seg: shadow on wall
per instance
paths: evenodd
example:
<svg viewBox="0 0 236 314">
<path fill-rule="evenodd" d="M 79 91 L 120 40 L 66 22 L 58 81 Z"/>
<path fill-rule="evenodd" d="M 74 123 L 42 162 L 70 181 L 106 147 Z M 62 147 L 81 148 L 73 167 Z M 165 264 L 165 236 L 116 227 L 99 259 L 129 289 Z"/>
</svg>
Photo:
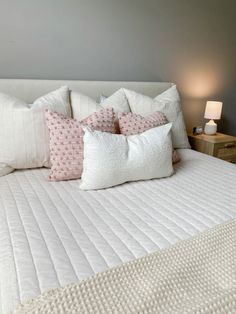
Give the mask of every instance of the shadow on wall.
<svg viewBox="0 0 236 314">
<path fill-rule="evenodd" d="M 202 99 L 188 98 L 182 97 L 182 107 L 183 109 L 186 126 L 188 132 L 191 132 L 194 126 L 204 126 L 205 122 L 204 115 L 205 105 L 206 101 Z"/>
</svg>

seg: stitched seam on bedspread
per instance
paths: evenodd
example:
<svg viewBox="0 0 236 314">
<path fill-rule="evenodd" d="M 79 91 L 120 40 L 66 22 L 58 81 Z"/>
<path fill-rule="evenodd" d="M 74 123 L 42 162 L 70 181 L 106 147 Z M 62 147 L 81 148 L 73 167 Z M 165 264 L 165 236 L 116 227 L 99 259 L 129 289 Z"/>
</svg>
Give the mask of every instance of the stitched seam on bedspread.
<svg viewBox="0 0 236 314">
<path fill-rule="evenodd" d="M 166 220 L 168 220 L 174 225 L 178 228 L 181 229 L 185 234 L 185 230 L 176 224 L 171 218 L 166 216 L 163 214 L 159 213 L 159 215 L 163 217 Z M 149 216 L 152 220 L 157 221 L 154 215 L 153 215 L 144 208 L 143 209 L 143 210 L 147 216 Z M 162 234 L 160 234 L 157 232 L 146 222 L 152 230 L 157 233 L 158 236 L 160 236 L 165 239 L 168 244 L 169 242 L 168 238 L 167 238 Z M 140 216 L 135 212 L 134 213 L 134 209 L 132 209 L 132 214 L 136 215 L 140 220 L 141 221 L 142 221 L 142 217 Z M 179 239 L 179 236 L 171 230 L 169 229 L 167 230 L 175 236 L 175 237 Z M 127 197 L 125 193 L 123 191 L 119 191 L 119 193 L 120 193 L 126 197 Z M 135 202 L 130 200 L 133 204 L 137 206 Z M 138 193 L 141 193 L 140 189 L 138 189 Z M 137 197 L 137 195 L 135 192 L 135 197 Z M 163 227 L 163 224 L 160 224 L 160 226 L 162 225 Z M 140 203 L 140 198 L 139 201 Z M 133 192 L 132 194 L 134 194 Z M 129 192 L 130 194 L 130 191 Z"/>
<path fill-rule="evenodd" d="M 222 222 L 222 218 L 217 212 L 213 212 L 214 216 L 218 217 L 217 221 L 208 217 L 206 214 L 202 213 L 200 213 L 198 209 L 197 211 L 195 208 L 195 206 L 199 204 L 193 202 L 192 200 L 189 200 L 189 205 L 187 202 L 183 203 L 184 205 L 183 207 L 179 207 L 181 206 L 177 204 L 175 205 L 178 206 L 179 210 L 180 211 L 178 215 L 177 211 L 176 214 L 174 213 L 179 219 L 186 221 L 188 225 L 192 225 L 193 227 L 193 223 L 190 222 L 189 219 L 183 219 L 183 216 L 185 217 L 188 216 L 189 218 L 199 222 L 200 224 L 204 226 L 204 230 L 207 227 L 209 227 L 209 224 L 206 224 L 204 220 L 207 219 L 215 225 L 218 222 Z M 168 189 L 166 187 L 162 189 L 159 186 L 159 190 L 162 190 L 163 194 L 165 194 L 170 200 L 170 193 L 168 193 L 164 190 Z M 194 213 L 196 213 L 196 215 L 202 216 L 203 219 L 204 217 L 203 221 L 195 217 Z M 189 208 L 189 212 L 191 212 L 191 216 L 185 209 L 184 211 L 184 206 Z M 222 212 L 220 208 L 219 207 L 215 207 L 215 208 L 218 212 Z M 227 215 L 228 220 L 229 219 L 233 217 L 232 216 Z M 202 227 L 201 229 L 199 229 L 195 227 L 196 230 L 201 231 L 202 231 Z M 212 210 L 209 210 L 209 212 L 212 212 Z M 183 214 L 183 215 L 180 215 L 180 212 Z M 166 198 L 163 198 L 163 202 L 165 199 Z M 171 212 L 172 212 L 170 209 L 168 210 Z M 175 200 L 171 197 L 173 200 L 174 201 Z M 144 187 L 145 189 L 147 188 L 145 187 Z"/>
<path fill-rule="evenodd" d="M 25 197 L 26 202 L 28 203 L 29 207 L 31 210 L 32 214 L 37 226 L 38 226 L 39 231 L 43 240 L 44 240 L 45 246 L 48 252 L 48 254 L 52 262 L 53 267 L 56 273 L 54 262 L 53 264 L 53 261 L 50 252 L 46 244 L 46 242 L 43 235 L 42 231 L 38 222 L 38 220 L 37 220 L 31 205 L 20 183 L 19 182 L 18 177 L 16 180 L 18 181 L 20 188 Z M 40 293 L 42 290 L 40 286 L 39 277 L 40 276 L 38 276 L 35 263 L 34 262 L 35 271 L 37 275 L 37 277 Z M 25 173 L 23 173 L 23 174 L 26 180 L 26 178 Z M 30 183 L 31 187 L 33 186 L 31 184 L 28 179 L 27 181 Z M 30 251 L 32 257 L 32 252 L 30 249 Z M 22 225 L 24 225 L 23 222 L 22 220 Z M 40 198 L 39 201 L 41 204 Z M 27 236 L 27 240 L 28 242 L 28 238 Z M 57 277 L 58 282 L 59 282 L 58 278 Z M 55 275 L 57 276 L 57 274 Z"/>
<path fill-rule="evenodd" d="M 35 270 L 36 278 L 39 290 L 41 293 L 41 290 L 39 280 L 37 274 L 37 272 L 35 262 L 32 254 L 31 247 L 29 241 L 22 218 L 20 214 L 20 212 L 21 211 L 17 210 L 17 213 L 21 222 L 25 235 L 25 237 L 26 237 L 29 250 L 30 254 L 33 264 L 34 270 Z M 7 182 L 9 187 L 9 191 L 10 191 L 12 195 L 17 208 L 17 203 L 12 190 L 7 179 L 6 180 Z M 18 278 L 17 282 L 20 283 L 19 277 L 18 275 Z M 22 300 L 21 296 L 20 296 L 20 300 Z M 17 177 L 16 180 L 18 181 Z M 19 293 L 20 294 L 20 290 Z M 21 189 L 21 186 L 20 187 Z"/>
<path fill-rule="evenodd" d="M 87 218 L 91 224 L 92 225 L 94 226 L 97 231 L 100 235 L 102 239 L 103 239 L 105 243 L 107 243 L 112 250 L 118 257 L 121 262 L 122 262 L 122 259 L 120 257 L 111 245 L 104 237 L 99 231 L 96 227 L 96 226 L 88 216 L 83 209 L 75 199 L 72 195 L 70 191 L 66 190 L 65 186 L 63 185 L 64 190 L 68 192 L 72 198 L 73 200 L 77 205 L 83 213 Z M 88 203 L 89 204 L 87 200 L 81 195 L 82 199 L 83 197 L 84 202 Z M 105 261 L 107 266 L 109 266 L 107 262 Z M 99 254 L 102 256 L 100 252 L 99 251 L 98 249 Z M 92 243 L 94 242 L 90 240 Z M 78 219 L 76 218 L 75 218 L 76 220 Z M 74 217 L 73 213 L 72 214 Z M 96 245 L 95 246 L 96 248 Z"/>
<path fill-rule="evenodd" d="M 203 214 L 200 214 L 199 211 L 195 210 L 194 205 L 198 205 L 192 201 L 190 199 L 190 202 L 192 202 L 191 207 L 189 203 L 184 203 L 185 207 L 186 206 L 198 215 L 203 215 L 201 216 L 210 220 L 215 223 L 216 223 L 216 221 Z M 160 185 L 158 188 L 160 190 L 161 188 L 161 192 L 167 196 L 169 200 L 170 199 L 172 198 L 173 202 L 174 200 L 170 194 L 172 193 L 166 193 L 166 189 L 168 189 L 168 187 L 163 187 L 163 189 Z M 195 217 L 196 216 L 191 215 L 190 218 L 194 218 L 197 222 L 198 221 L 205 226 L 209 226 L 205 224 L 200 220 Z M 181 207 L 180 209 L 180 205 L 177 204 L 176 206 L 178 206 L 180 211 L 186 215 L 186 214 L 189 215 L 187 211 L 184 211 Z M 182 216 L 180 217 L 177 213 L 173 213 L 176 216 L 184 220 L 189 224 L 192 225 L 190 224 L 192 223 L 187 220 L 182 218 Z M 222 219 L 220 215 L 215 212 L 214 211 L 214 215 L 220 219 L 220 223 L 222 220 Z M 149 196 L 153 199 L 155 199 L 151 196 L 152 192 L 152 191 L 148 190 Z M 215 207 L 216 210 L 223 213 L 221 209 L 219 207 Z M 142 182 L 143 186 L 143 190 L 147 190 L 147 188 Z M 166 210 L 172 213 L 172 211 L 169 209 L 168 209 Z M 233 217 L 228 215 L 228 217 L 229 219 Z M 165 203 L 165 198 L 163 198 L 162 199 Z M 140 194 L 142 191 L 138 190 Z M 136 187 L 133 188 L 137 189 Z M 192 184 L 192 182 L 189 183 Z M 161 196 L 160 193 L 159 196 Z M 199 196 L 200 198 L 200 195 Z"/>
<path fill-rule="evenodd" d="M 198 202 L 195 202 L 197 201 L 186 198 L 185 197 L 183 193 L 182 196 L 182 197 L 187 201 L 182 203 L 186 205 L 184 206 L 188 206 L 188 208 L 194 211 L 197 215 L 201 215 L 202 217 L 206 218 L 210 221 L 215 222 L 220 220 L 221 222 L 221 215 L 220 217 L 219 213 L 215 212 L 214 209 L 212 211 L 209 207 L 209 212 L 212 213 L 210 214 L 216 218 L 215 220 L 205 213 L 204 212 L 200 213 L 199 210 L 202 211 L 202 206 L 198 205 L 201 203 L 201 195 L 199 195 L 199 199 Z M 171 188 L 169 187 L 163 187 L 164 192 L 168 198 L 171 192 Z M 175 185 L 170 182 L 169 182 L 171 186 L 177 190 L 178 190 L 178 186 Z M 187 187 L 184 192 L 185 192 L 186 195 L 188 192 Z M 182 207 L 178 206 L 181 211 L 183 212 Z M 219 208 L 217 206 L 217 211 L 221 212 Z M 189 184 L 192 184 L 192 182 L 189 182 Z M 182 192 L 180 189 L 179 192 Z M 231 216 L 228 217 L 231 218 Z M 189 206 L 188 204 L 189 201 Z"/>
<path fill-rule="evenodd" d="M 94 270 L 92 268 L 86 255 L 82 250 L 75 238 L 71 232 L 68 225 L 66 223 L 63 217 L 59 212 L 57 207 L 55 205 L 55 209 L 58 213 L 62 219 L 64 223 L 68 230 L 71 234 L 81 252 L 84 256 L 90 266 L 90 267 L 94 274 Z M 78 224 L 80 227 L 82 231 L 83 229 L 84 235 L 85 233 L 88 239 L 89 239 L 86 233 L 77 219 L 73 214 L 70 209 L 61 197 L 58 191 L 55 187 L 56 186 L 52 185 L 52 189 L 56 192 L 62 202 L 71 214 Z M 38 182 L 43 190 L 47 193 L 49 199 L 51 200 L 52 204 L 54 204 L 51 197 L 50 196 L 47 192 L 47 191 L 38 179 L 37 177 Z M 77 274 L 75 273 L 77 278 L 78 278 Z M 96 247 L 95 248 L 97 251 Z M 71 264 L 72 266 L 72 261 Z M 72 267 L 74 268 L 73 265 Z"/>
<path fill-rule="evenodd" d="M 28 179 L 26 175 L 25 177 L 32 188 L 34 192 L 38 197 L 39 203 L 40 201 L 41 206 L 49 220 L 51 225 L 53 228 L 59 240 L 60 241 L 65 252 L 68 257 L 68 261 L 69 260 L 73 270 L 75 274 L 77 274 L 76 273 L 72 264 L 69 256 L 65 249 L 61 240 L 58 233 L 57 232 L 49 216 L 48 215 L 46 210 L 40 199 L 40 198 L 36 191 L 32 185 L 29 179 Z M 55 264 L 52 258 L 52 256 L 47 245 L 47 243 L 44 236 L 39 224 L 36 218 L 35 219 L 36 221 L 40 231 L 42 238 L 44 241 L 48 251 L 50 259 L 51 259 L 52 263 L 55 273 L 57 279 L 60 285 L 61 285 L 60 278 L 59 280 L 58 274 L 56 270 Z M 32 207 L 31 207 L 34 218 L 35 216 Z"/>
<path fill-rule="evenodd" d="M 178 213 L 175 213 L 170 209 L 165 206 L 165 201 L 166 197 L 173 200 L 173 199 L 171 196 L 171 195 L 165 193 L 165 191 L 162 191 L 163 194 L 160 193 L 158 196 L 161 200 L 162 199 L 164 204 L 163 207 L 165 210 L 165 212 L 167 212 L 174 216 L 178 217 L 180 219 L 190 225 L 196 230 L 199 232 L 201 230 L 196 227 L 194 227 L 193 222 L 192 224 L 186 216 L 184 216 L 184 218 L 179 216 Z M 205 226 L 206 227 L 208 226 L 206 225 L 200 221 L 201 220 L 195 218 L 194 216 L 190 216 L 191 218 L 195 219 L 195 221 L 199 222 Z M 181 210 L 185 213 L 183 214 L 187 214 L 188 217 L 189 215 L 188 213 L 189 212 Z M 184 228 L 179 226 L 177 227 L 180 228 L 185 232 L 186 232 Z M 164 214 L 160 213 L 165 217 L 166 217 L 171 220 L 169 217 Z M 150 199 L 154 200 L 154 197 L 153 197 L 149 194 Z M 144 194 L 143 191 L 139 191 L 140 194 Z M 143 200 L 140 197 L 140 195 L 138 195 L 139 200 Z M 143 189 L 146 189 L 146 187 L 143 187 Z M 185 206 L 187 205 L 188 207 L 188 204 L 185 204 Z M 133 188 L 136 189 L 136 187 Z M 135 192 L 130 192 L 133 193 Z"/>
<path fill-rule="evenodd" d="M 162 234 L 161 234 L 157 231 L 147 222 L 144 223 L 151 229 L 149 230 L 151 230 L 158 235 L 159 239 L 160 237 L 163 238 L 168 244 L 169 242 L 169 240 Z M 147 208 L 143 208 L 143 210 L 147 216 L 148 216 L 154 221 L 158 223 L 158 225 L 162 226 L 152 214 L 145 209 Z M 138 221 L 143 222 L 142 216 L 140 216 L 136 211 L 135 213 L 134 208 L 129 207 L 129 210 L 133 213 L 131 214 L 135 216 L 140 220 Z M 122 192 L 124 191 L 119 191 L 126 199 L 134 205 L 137 206 L 136 202 L 132 199 L 132 200 L 127 197 L 126 193 Z M 164 215 L 161 214 L 161 216 L 168 220 L 178 227 L 173 221 Z M 118 200 L 117 196 L 115 195 L 115 191 L 110 191 L 114 197 Z M 130 190 L 129 192 L 128 185 L 130 184 L 126 184 L 126 189 L 129 193 L 129 195 L 131 195 Z M 176 236 L 176 235 L 172 230 L 168 229 L 168 231 Z M 146 236 L 150 238 L 150 242 L 151 240 L 155 245 L 155 243 L 151 238 L 150 236 Z M 140 193 L 141 193 L 140 189 L 137 189 L 139 194 Z M 142 232 L 146 235 L 147 234 L 143 231 L 139 229 Z M 137 194 L 135 194 L 135 198 L 137 198 Z M 140 199 L 139 198 L 138 203 L 140 203 Z M 140 184 L 141 182 L 141 181 L 137 183 Z M 161 247 L 160 248 L 161 250 Z"/>
<path fill-rule="evenodd" d="M 112 231 L 113 235 L 114 233 L 116 236 L 116 237 L 125 248 L 131 253 L 132 257 L 135 257 L 133 253 L 127 246 L 125 242 L 116 234 L 115 233 L 115 230 L 112 230 L 110 227 L 102 217 L 95 211 L 94 211 L 92 207 L 90 207 L 91 211 L 93 211 L 94 215 L 95 215 L 105 224 L 108 229 Z M 99 199 L 95 199 L 92 195 L 93 201 L 96 201 L 101 207 L 101 203 L 97 200 Z M 88 199 L 86 199 L 81 195 L 86 203 L 90 204 Z M 119 223 L 120 224 L 117 219 L 115 219 L 117 223 Z M 113 249 L 115 253 L 119 256 L 115 250 Z M 87 192 L 91 195 L 91 194 L 88 190 Z M 105 209 L 104 207 L 103 209 L 107 211 L 106 207 Z M 122 261 L 121 257 L 120 260 Z M 103 235 L 102 237 L 104 238 Z M 110 246 L 112 247 L 111 244 Z"/>
<path fill-rule="evenodd" d="M 118 206 L 116 206 L 116 210 L 120 213 L 120 215 L 130 222 L 138 231 L 139 232 L 142 234 L 152 243 L 158 248 L 160 249 L 160 248 L 151 238 L 151 237 L 140 228 L 132 221 L 125 215 L 125 213 L 119 210 Z M 126 205 L 118 199 L 115 194 L 112 193 L 112 190 L 109 190 L 109 192 L 116 201 L 120 202 L 122 206 Z M 110 203 L 112 202 L 105 196 L 105 193 L 101 193 L 100 196 L 101 196 L 105 199 Z M 136 242 L 140 245 L 140 244 L 136 238 L 135 238 L 133 234 L 132 236 L 129 232 L 128 234 L 130 235 L 134 238 Z M 135 217 L 136 215 L 141 222 L 142 219 L 135 213 L 134 212 Z M 147 224 L 151 230 L 155 231 L 151 226 L 150 227 L 148 223 Z M 133 209 L 132 211 L 130 207 L 128 207 L 128 210 L 133 213 Z M 144 249 L 146 253 L 147 251 L 147 250 L 142 246 Z M 121 223 L 117 220 L 116 218 L 117 222 Z M 96 200 L 98 201 L 97 198 Z M 108 212 L 107 209 L 106 211 Z M 124 228 L 126 231 L 125 227 Z"/>
<path fill-rule="evenodd" d="M 215 204 L 211 204 L 212 208 L 214 205 L 214 208 L 212 209 L 210 208 L 209 207 L 209 211 L 212 212 L 221 219 L 221 216 L 218 214 L 214 212 L 213 212 L 216 208 L 218 212 L 224 214 L 225 216 L 225 213 L 219 208 L 221 207 L 216 207 L 216 205 Z M 214 188 L 220 196 L 221 194 L 222 186 L 219 181 L 219 190 L 218 188 L 217 190 L 215 185 Z M 199 196 L 199 203 L 197 204 L 201 203 L 202 194 L 199 193 L 196 188 L 196 191 L 194 193 Z M 207 190 L 208 186 L 207 184 L 204 184 L 204 179 L 202 176 L 202 179 L 201 186 L 206 188 Z M 185 181 L 189 183 L 188 186 L 190 186 L 194 183 L 185 177 Z M 226 189 L 225 193 L 228 197 L 229 195 L 229 203 L 231 200 L 231 198 Z M 229 208 L 229 211 L 233 213 L 232 209 Z M 231 218 L 234 216 L 229 216 L 227 217 Z M 186 190 L 185 191 L 189 188 L 185 187 Z M 194 173 L 198 174 L 197 171 Z M 189 190 L 191 194 L 191 192 L 193 191 Z M 206 171 L 207 173 L 207 168 Z M 218 180 L 218 177 L 217 178 Z M 224 204 L 225 206 L 225 203 Z"/>
<path fill-rule="evenodd" d="M 107 208 L 103 208 L 109 216 L 113 218 L 116 222 L 117 223 L 121 226 L 122 230 L 124 230 L 135 242 L 138 245 L 142 248 L 145 253 L 147 253 L 147 251 L 141 243 L 135 238 L 133 234 L 129 233 L 127 230 L 116 217 L 109 212 Z M 116 211 L 120 213 L 120 215 L 124 218 L 131 224 L 140 232 L 152 242 L 153 242 L 154 245 L 155 243 L 141 230 L 126 216 L 119 210 L 118 206 L 116 206 Z M 109 199 L 105 197 L 105 195 L 101 193 L 99 195 L 100 198 L 102 196 L 103 198 L 113 206 L 113 205 Z M 92 199 L 97 202 L 99 205 L 99 206 L 103 207 L 102 204 L 99 199 L 95 198 Z M 136 257 L 135 254 L 136 253 L 131 252 L 134 257 Z M 112 229 L 111 229 L 114 233 L 116 231 Z M 120 203 L 123 205 L 124 205 L 122 202 Z M 118 199 L 117 200 L 118 202 Z"/>
<path fill-rule="evenodd" d="M 18 271 L 16 265 L 16 260 L 13 248 L 13 244 L 12 237 L 10 232 L 10 228 L 8 220 L 6 208 L 3 199 L 1 202 L 4 208 L 3 211 L 3 215 L 5 216 L 5 220 L 7 224 L 7 229 L 8 233 L 11 246 L 11 250 L 13 258 L 13 263 L 16 276 L 16 279 L 18 283 L 18 281 L 19 276 Z M 17 290 L 18 298 L 21 299 L 20 291 L 19 288 Z M 3 313 L 3 308 L 1 303 L 1 308 Z M 0 299 L 1 301 L 2 299 L 2 298 Z M 8 182 L 7 183 L 8 185 Z M 1 283 L 2 285 L 2 282 Z"/>
<path fill-rule="evenodd" d="M 71 210 L 70 207 L 67 206 L 66 203 L 63 202 L 67 208 L 67 209 L 71 214 L 80 227 L 82 231 L 83 231 L 87 238 L 90 242 L 91 243 L 92 243 L 94 248 L 96 249 L 97 253 L 99 253 L 100 257 L 104 260 L 105 264 L 108 266 L 105 260 L 97 249 L 96 247 L 90 239 L 85 231 L 82 227 L 78 220 L 74 215 Z M 87 257 L 85 252 L 83 252 L 81 248 L 80 248 L 89 265 L 90 265 L 91 270 L 92 268 L 93 273 L 95 273 L 94 269 L 92 267 L 88 258 Z M 55 190 L 58 195 L 59 195 L 59 193 L 55 187 L 53 186 L 52 188 Z M 77 243 L 78 247 L 80 247 L 78 243 L 77 242 L 77 240 L 76 243 Z M 66 223 L 65 224 L 68 228 L 69 230 L 69 228 Z"/>
</svg>

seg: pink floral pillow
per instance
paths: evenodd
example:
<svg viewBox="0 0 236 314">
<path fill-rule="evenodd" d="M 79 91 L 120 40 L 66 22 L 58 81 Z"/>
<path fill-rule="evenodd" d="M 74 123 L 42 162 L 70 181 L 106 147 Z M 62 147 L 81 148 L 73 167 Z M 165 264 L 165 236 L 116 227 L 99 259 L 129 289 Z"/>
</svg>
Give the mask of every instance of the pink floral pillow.
<svg viewBox="0 0 236 314">
<path fill-rule="evenodd" d="M 168 123 L 168 121 L 166 117 L 162 112 L 157 111 L 145 117 L 144 117 L 138 114 L 132 113 L 122 113 L 119 117 L 119 123 L 120 133 L 126 135 L 126 136 L 138 134 L 146 131 L 149 129 Z M 172 159 L 173 163 L 180 161 L 180 158 L 178 154 L 174 149 L 173 152 Z"/>
<path fill-rule="evenodd" d="M 95 112 L 85 119 L 80 122 L 74 119 L 69 118 L 61 114 L 47 110 L 45 111 L 46 121 L 50 135 L 50 151 L 51 171 L 49 177 L 50 180 L 55 181 L 75 179 L 80 178 L 83 170 L 83 138 L 84 132 L 81 126 L 91 126 L 93 129 L 106 132 L 115 133 L 115 111 L 111 108 L 106 108 Z"/>
</svg>

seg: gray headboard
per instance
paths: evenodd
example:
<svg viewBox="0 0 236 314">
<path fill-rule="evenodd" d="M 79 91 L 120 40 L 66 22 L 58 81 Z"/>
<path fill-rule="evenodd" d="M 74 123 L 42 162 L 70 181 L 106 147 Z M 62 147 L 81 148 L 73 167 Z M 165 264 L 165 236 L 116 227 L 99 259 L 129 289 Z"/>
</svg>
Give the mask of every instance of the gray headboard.
<svg viewBox="0 0 236 314">
<path fill-rule="evenodd" d="M 133 82 L 111 81 L 81 81 L 73 80 L 75 81 L 65 80 L 35 80 L 13 79 L 0 79 L 0 92 L 6 93 L 16 97 L 29 103 L 33 102 L 37 98 L 66 84 L 70 89 L 74 91 L 78 91 L 87 95 L 97 100 L 100 95 L 103 94 L 108 96 L 117 90 L 122 87 L 136 91 L 152 97 L 156 96 L 164 91 L 173 85 L 172 83 L 162 82 Z"/>
</svg>

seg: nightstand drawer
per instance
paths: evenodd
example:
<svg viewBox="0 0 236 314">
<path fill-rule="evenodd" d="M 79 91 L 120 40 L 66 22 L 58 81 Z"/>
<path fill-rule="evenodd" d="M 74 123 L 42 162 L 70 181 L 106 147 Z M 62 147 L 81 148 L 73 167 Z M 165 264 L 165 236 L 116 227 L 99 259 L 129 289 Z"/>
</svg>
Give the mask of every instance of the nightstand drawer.
<svg viewBox="0 0 236 314">
<path fill-rule="evenodd" d="M 233 156 L 229 157 L 231 156 L 221 157 L 219 158 L 226 161 L 227 161 L 231 163 L 236 163 L 236 155 Z"/>
<path fill-rule="evenodd" d="M 236 163 L 236 142 L 231 142 L 227 143 L 222 144 L 224 145 L 219 145 L 217 148 L 215 156 L 221 159 L 235 163 Z"/>
<path fill-rule="evenodd" d="M 220 143 L 215 145 L 217 149 L 217 151 L 221 153 L 222 154 L 236 153 L 236 141 L 231 141 L 233 142 Z"/>
</svg>

